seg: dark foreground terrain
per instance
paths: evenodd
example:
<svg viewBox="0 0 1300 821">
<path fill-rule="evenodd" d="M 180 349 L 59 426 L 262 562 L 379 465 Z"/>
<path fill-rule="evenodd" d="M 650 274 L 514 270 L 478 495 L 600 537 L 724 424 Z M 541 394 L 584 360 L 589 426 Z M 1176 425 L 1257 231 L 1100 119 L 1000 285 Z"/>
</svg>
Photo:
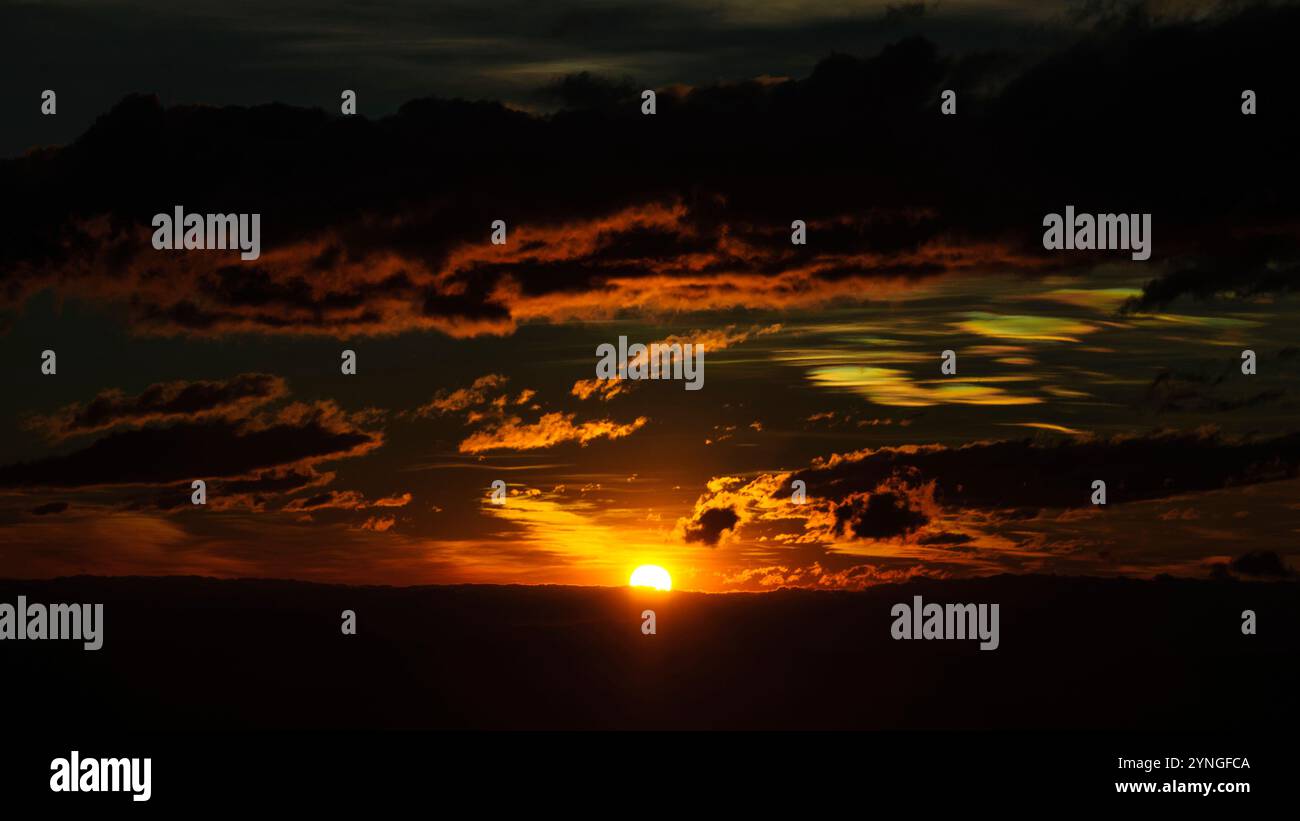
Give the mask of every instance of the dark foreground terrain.
<svg viewBox="0 0 1300 821">
<path fill-rule="evenodd" d="M 330 586 L 294 582 L 192 578 L 71 578 L 48 581 L 0 581 L 0 602 L 103 602 L 104 649 L 87 653 L 78 641 L 0 641 L 1 685 L 12 729 L 73 727 L 140 731 L 323 728 L 643 728 L 1277 730 L 1296 727 L 1295 694 L 1300 684 L 1300 584 L 1225 581 L 1125 580 L 1005 576 L 989 579 L 882 586 L 861 593 L 786 591 L 764 594 L 711 595 L 608 588 L 468 586 L 399 588 Z M 970 641 L 897 641 L 890 639 L 890 607 L 917 594 L 932 602 L 999 602 L 1001 647 L 983 652 Z M 640 612 L 647 607 L 657 610 L 658 635 L 642 635 Z M 341 635 L 339 614 L 347 608 L 357 612 L 357 635 Z M 1243 609 L 1258 613 L 1258 635 L 1241 635 Z"/>
</svg>

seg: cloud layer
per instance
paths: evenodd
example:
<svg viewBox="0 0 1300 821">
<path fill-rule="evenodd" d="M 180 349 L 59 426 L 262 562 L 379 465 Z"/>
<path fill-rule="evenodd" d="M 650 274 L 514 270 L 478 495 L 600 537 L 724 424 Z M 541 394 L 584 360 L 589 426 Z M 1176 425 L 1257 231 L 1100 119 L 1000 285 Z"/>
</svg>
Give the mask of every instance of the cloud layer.
<svg viewBox="0 0 1300 821">
<path fill-rule="evenodd" d="M 951 527 L 1030 519 L 1046 511 L 1076 511 L 1085 516 L 1102 509 L 1093 504 L 1094 480 L 1105 481 L 1109 506 L 1296 478 L 1300 463 L 1300 433 L 1271 438 L 1226 437 L 1212 430 L 1192 431 L 1162 431 L 1146 435 L 1077 438 L 1066 441 L 1004 440 L 950 447 L 938 445 L 889 447 L 831 455 L 802 470 L 753 478 L 723 477 L 712 479 L 691 515 L 678 523 L 678 533 L 685 541 L 716 545 L 725 532 L 744 524 L 756 525 L 755 536 L 785 522 L 797 524 L 797 533 L 778 539 L 784 543 L 899 540 L 954 549 L 972 541 L 972 536 Z M 801 504 L 793 501 L 793 482 L 804 482 L 808 499 Z"/>
<path fill-rule="evenodd" d="M 206 335 L 237 332 L 366 335 L 425 328 L 459 336 L 508 333 L 528 319 L 736 307 L 782 308 L 894 294 L 937 276 L 1000 271 L 1039 272 L 1115 259 L 1103 253 L 1048 256 L 1041 247 L 1041 217 L 1070 204 L 1089 212 L 1154 213 L 1153 283 L 1127 307 L 1144 311 L 1189 297 L 1266 296 L 1294 288 L 1299 214 L 1292 200 L 1262 192 L 1295 189 L 1299 173 L 1290 158 L 1299 122 L 1281 79 L 1290 75 L 1289 33 L 1300 25 L 1300 8 L 1260 8 L 1188 22 L 1153 23 L 1139 15 L 1083 37 L 1063 52 L 1007 74 L 1005 61 L 943 55 L 926 39 L 907 38 L 870 57 L 832 56 L 801 79 L 660 90 L 658 114 L 647 118 L 618 93 L 571 95 L 566 109 L 543 118 L 490 103 L 416 99 L 381 120 L 349 119 L 284 106 L 163 108 L 152 97 L 128 97 L 73 144 L 0 163 L 0 183 L 8 193 L 0 220 L 0 299 L 15 307 L 43 289 L 124 305 L 137 332 Z M 150 216 L 179 204 L 196 213 L 262 213 L 264 255 L 246 264 L 230 253 L 156 252 L 148 244 Z M 938 93 L 948 87 L 960 92 L 957 117 L 938 114 Z M 1258 116 L 1239 114 L 1241 92 L 1249 87 L 1261 100 Z M 510 226 L 506 246 L 489 244 L 490 223 L 500 218 Z M 808 245 L 789 242 L 794 219 L 808 223 Z M 1205 162 L 1204 144 L 1232 162 Z"/>
</svg>

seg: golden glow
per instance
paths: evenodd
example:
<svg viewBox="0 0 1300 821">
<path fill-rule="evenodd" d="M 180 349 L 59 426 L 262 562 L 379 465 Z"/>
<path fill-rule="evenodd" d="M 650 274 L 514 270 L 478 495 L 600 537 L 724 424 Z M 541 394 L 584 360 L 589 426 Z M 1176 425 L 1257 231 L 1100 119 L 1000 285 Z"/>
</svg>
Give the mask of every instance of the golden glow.
<svg viewBox="0 0 1300 821">
<path fill-rule="evenodd" d="M 1060 425 L 1051 423 L 1031 422 L 1024 422 L 1022 423 L 995 423 L 1001 425 L 1027 427 L 1057 432 L 1075 435 L 1085 435 L 1085 432 Z"/>
<path fill-rule="evenodd" d="M 656 565 L 643 565 L 636 568 L 632 573 L 629 584 L 634 587 L 649 587 L 665 591 L 671 590 L 672 583 L 669 573 L 663 568 Z"/>
<path fill-rule="evenodd" d="M 946 403 L 978 405 L 1018 405 L 1037 404 L 1043 401 L 1037 397 L 1011 394 L 988 383 L 1029 382 L 1035 380 L 1033 376 L 994 376 L 965 379 L 958 382 L 944 379 L 916 380 L 907 372 L 901 369 L 848 365 L 813 367 L 808 373 L 808 378 L 817 386 L 834 390 L 846 390 L 863 395 L 876 404 L 903 407 L 920 407 Z"/>
<path fill-rule="evenodd" d="M 960 330 L 983 336 L 1027 341 L 1079 343 L 1078 336 L 1096 331 L 1096 325 L 1066 318 L 1025 315 L 1003 315 L 984 312 L 969 312 L 967 320 L 956 324 Z"/>
</svg>

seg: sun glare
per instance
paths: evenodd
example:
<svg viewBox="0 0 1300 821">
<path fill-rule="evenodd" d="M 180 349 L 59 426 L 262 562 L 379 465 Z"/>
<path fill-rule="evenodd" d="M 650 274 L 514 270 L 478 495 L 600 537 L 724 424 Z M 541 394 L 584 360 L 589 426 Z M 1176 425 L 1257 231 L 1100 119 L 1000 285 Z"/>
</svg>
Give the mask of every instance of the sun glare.
<svg viewBox="0 0 1300 821">
<path fill-rule="evenodd" d="M 636 568 L 632 573 L 629 584 L 634 587 L 649 587 L 665 591 L 671 590 L 672 583 L 670 575 L 664 568 L 654 565 L 643 565 Z"/>
</svg>

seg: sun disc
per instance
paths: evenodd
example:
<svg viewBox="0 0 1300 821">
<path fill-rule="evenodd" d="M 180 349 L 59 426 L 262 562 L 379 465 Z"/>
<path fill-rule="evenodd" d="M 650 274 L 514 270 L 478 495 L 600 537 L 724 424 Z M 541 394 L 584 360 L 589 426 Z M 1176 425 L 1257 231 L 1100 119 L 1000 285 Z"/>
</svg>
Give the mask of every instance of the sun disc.
<svg viewBox="0 0 1300 821">
<path fill-rule="evenodd" d="M 672 585 L 670 574 L 664 568 L 654 565 L 643 565 L 638 567 L 633 571 L 629 584 L 634 587 L 651 587 L 658 590 L 669 591 Z"/>
</svg>

